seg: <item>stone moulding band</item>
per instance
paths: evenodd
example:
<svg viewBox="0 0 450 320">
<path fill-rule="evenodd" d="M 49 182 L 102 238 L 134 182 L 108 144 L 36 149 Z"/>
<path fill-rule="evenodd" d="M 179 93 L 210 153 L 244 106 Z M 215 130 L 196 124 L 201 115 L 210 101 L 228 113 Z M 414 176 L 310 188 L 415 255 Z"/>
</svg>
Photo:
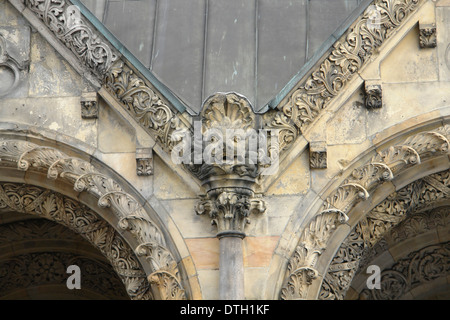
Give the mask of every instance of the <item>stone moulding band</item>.
<svg viewBox="0 0 450 320">
<path fill-rule="evenodd" d="M 167 246 L 164 236 L 160 229 L 150 218 L 145 210 L 133 196 L 123 190 L 119 183 L 96 170 L 90 163 L 75 157 L 71 157 L 53 147 L 40 146 L 30 142 L 19 140 L 6 140 L 0 139 L 0 164 L 10 167 L 15 165 L 18 170 L 25 171 L 32 170 L 47 171 L 48 179 L 62 179 L 72 184 L 76 192 L 87 192 L 98 199 L 98 206 L 102 208 L 111 208 L 119 220 L 118 229 L 130 232 L 138 244 L 154 243 L 157 248 L 158 254 L 151 250 L 144 251 L 140 250 L 138 256 L 142 256 L 148 260 L 152 260 L 152 275 L 160 273 L 163 280 L 158 288 L 162 297 L 181 299 L 186 299 L 185 291 L 181 285 L 177 264 Z M 166 282 L 172 282 L 176 285 L 165 286 Z M 173 279 L 165 279 L 170 275 Z"/>
<path fill-rule="evenodd" d="M 450 144 L 448 138 L 449 124 L 432 131 L 421 132 L 407 138 L 393 146 L 386 147 L 377 152 L 367 163 L 353 170 L 349 176 L 325 200 L 321 209 L 306 226 L 288 263 L 286 274 L 280 295 L 281 299 L 307 299 L 309 289 L 313 280 L 317 279 L 318 273 L 315 267 L 319 258 L 326 248 L 329 241 L 339 225 L 346 223 L 348 214 L 358 202 L 367 200 L 372 192 L 384 182 L 391 180 L 407 168 L 420 164 L 421 161 L 448 154 Z M 306 275 L 304 270 L 309 270 Z"/>
</svg>

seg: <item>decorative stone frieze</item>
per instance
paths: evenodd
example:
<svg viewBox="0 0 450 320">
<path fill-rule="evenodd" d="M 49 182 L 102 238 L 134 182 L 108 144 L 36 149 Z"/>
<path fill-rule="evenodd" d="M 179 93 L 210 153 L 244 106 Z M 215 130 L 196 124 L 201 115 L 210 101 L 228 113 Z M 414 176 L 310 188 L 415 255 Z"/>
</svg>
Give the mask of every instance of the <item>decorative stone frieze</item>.
<svg viewBox="0 0 450 320">
<path fill-rule="evenodd" d="M 172 135 L 175 130 L 183 128 L 177 115 L 172 110 L 167 101 L 141 76 L 126 62 L 119 60 L 113 64 L 105 74 L 104 82 L 104 86 L 108 92 L 114 96 L 120 103 L 142 127 L 152 135 L 155 139 L 165 150 L 171 152 L 173 145 Z"/>
<path fill-rule="evenodd" d="M 428 283 L 434 280 L 447 277 L 450 273 L 450 268 L 449 264 L 450 258 L 450 242 L 429 246 L 417 251 L 411 253 L 406 257 L 397 262 L 389 269 L 382 271 L 381 276 L 381 290 L 365 290 L 360 294 L 360 299 L 369 300 L 396 300 L 401 298 L 411 290 L 417 287 Z"/>
<path fill-rule="evenodd" d="M 364 85 L 365 101 L 365 107 L 370 110 L 371 109 L 377 109 L 382 107 L 382 85 L 380 80 L 372 80 L 370 81 L 365 81 Z"/>
<path fill-rule="evenodd" d="M 375 0 L 369 8 L 359 17 L 348 31 L 334 44 L 330 53 L 324 57 L 317 68 L 313 69 L 309 75 L 302 79 L 280 103 L 272 110 L 264 114 L 264 128 L 276 128 L 280 130 L 279 138 L 280 152 L 289 149 L 300 134 L 310 126 L 327 107 L 340 93 L 354 76 L 369 62 L 372 55 L 379 51 L 384 42 L 391 36 L 424 1 L 420 0 Z M 373 24 L 373 7 L 377 7 L 377 15 L 383 23 L 379 24 Z M 377 104 L 380 99 L 376 99 Z"/>
<path fill-rule="evenodd" d="M 43 189 L 34 186 L 8 183 L 4 183 L 0 185 L 0 211 L 5 210 L 28 214 L 48 219 L 63 225 L 80 235 L 87 240 L 103 254 L 109 261 L 113 268 L 123 281 L 128 293 L 132 299 L 152 299 L 152 294 L 147 281 L 145 272 L 142 271 L 135 254 L 116 230 L 91 210 L 75 201 L 58 193 Z"/>
<path fill-rule="evenodd" d="M 327 147 L 326 142 L 311 142 L 310 145 L 309 149 L 310 161 L 310 168 L 313 169 L 326 169 L 327 167 Z"/>
<path fill-rule="evenodd" d="M 425 24 L 423 23 L 419 23 L 419 43 L 421 48 L 435 48 L 437 45 L 437 38 L 436 25 L 435 23 L 431 23 Z"/>
<path fill-rule="evenodd" d="M 438 202 L 448 200 L 448 189 L 447 182 L 450 176 L 449 170 L 433 174 L 410 184 L 390 195 L 373 209 L 358 223 L 350 234 L 344 241 L 333 259 L 323 282 L 319 299 L 344 299 L 351 282 L 357 271 L 369 261 L 370 255 L 382 241 L 384 237 L 389 237 L 391 243 L 396 243 L 418 233 L 417 229 L 426 228 L 436 223 L 448 224 L 448 208 L 446 207 L 444 212 L 437 210 L 423 213 L 427 208 L 431 208 Z M 424 224 L 425 217 L 433 215 L 434 219 L 430 219 Z"/>
<path fill-rule="evenodd" d="M 279 129 L 278 140 L 279 153 L 281 153 L 290 148 L 297 138 L 318 116 L 342 90 L 358 71 L 367 64 L 374 52 L 378 52 L 383 44 L 425 0 L 375 0 L 370 7 L 359 17 L 348 31 L 334 45 L 330 53 L 324 57 L 317 68 L 311 71 L 310 75 L 301 80 L 279 105 L 264 114 L 263 129 Z M 35 1 L 23 0 L 26 6 L 73 52 L 75 56 L 95 74 L 107 90 L 134 117 L 138 123 L 148 131 L 167 152 L 172 150 L 174 140 L 170 138 L 176 130 L 190 130 L 160 93 L 124 59 L 113 48 L 94 28 L 84 21 L 83 17 L 78 18 L 77 13 L 69 1 L 61 0 L 56 1 L 46 0 Z M 377 7 L 381 24 L 373 24 L 373 7 Z"/>
<path fill-rule="evenodd" d="M 113 47 L 104 39 L 100 33 L 87 24 L 82 16 L 78 7 L 65 0 L 22 0 L 28 8 L 39 17 L 50 30 L 77 58 L 81 62 L 91 70 L 95 74 L 100 77 L 103 77 L 114 61 L 118 59 L 119 55 Z"/>
</svg>

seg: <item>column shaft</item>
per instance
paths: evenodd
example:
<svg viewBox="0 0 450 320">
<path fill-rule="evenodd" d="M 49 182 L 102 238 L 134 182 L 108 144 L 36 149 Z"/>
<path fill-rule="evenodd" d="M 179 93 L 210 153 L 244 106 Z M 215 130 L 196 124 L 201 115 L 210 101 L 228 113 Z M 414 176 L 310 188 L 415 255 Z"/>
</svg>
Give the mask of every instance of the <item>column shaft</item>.
<svg viewBox="0 0 450 320">
<path fill-rule="evenodd" d="M 243 258 L 242 237 L 220 237 L 220 266 L 219 264 L 220 271 L 220 300 L 244 300 L 244 269 Z"/>
</svg>

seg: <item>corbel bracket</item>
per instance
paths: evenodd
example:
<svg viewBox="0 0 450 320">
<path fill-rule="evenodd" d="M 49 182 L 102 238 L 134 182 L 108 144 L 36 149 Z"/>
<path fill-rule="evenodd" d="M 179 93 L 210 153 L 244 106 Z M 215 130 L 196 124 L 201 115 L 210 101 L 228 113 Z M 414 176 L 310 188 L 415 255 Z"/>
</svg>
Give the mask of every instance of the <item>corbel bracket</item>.
<svg viewBox="0 0 450 320">
<path fill-rule="evenodd" d="M 136 151 L 136 172 L 138 176 L 149 176 L 153 174 L 153 149 L 151 148 L 137 148 Z"/>
</svg>

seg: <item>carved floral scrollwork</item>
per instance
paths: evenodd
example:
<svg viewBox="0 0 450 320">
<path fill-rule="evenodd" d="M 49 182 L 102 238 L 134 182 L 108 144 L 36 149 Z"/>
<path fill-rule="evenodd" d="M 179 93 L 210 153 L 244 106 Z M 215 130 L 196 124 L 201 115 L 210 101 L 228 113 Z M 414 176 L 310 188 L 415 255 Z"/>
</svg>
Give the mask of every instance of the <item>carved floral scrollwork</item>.
<svg viewBox="0 0 450 320">
<path fill-rule="evenodd" d="M 448 153 L 449 143 L 448 139 L 444 134 L 449 131 L 447 125 L 433 131 L 416 133 L 398 144 L 381 150 L 366 164 L 354 169 L 349 176 L 325 201 L 321 211 L 307 226 L 299 241 L 298 245 L 288 264 L 288 272 L 281 293 L 281 298 L 285 299 L 296 298 L 306 298 L 311 281 L 298 281 L 297 276 L 297 271 L 306 268 L 314 270 L 315 263 L 325 248 L 327 242 L 340 223 L 346 223 L 344 218 L 357 202 L 366 200 L 369 196 L 369 191 L 373 190 L 381 183 L 392 179 L 403 170 L 413 165 L 420 164 L 422 159 L 434 157 Z M 325 277 L 320 298 L 339 298 L 349 285 L 359 263 L 351 257 L 353 252 L 358 258 L 366 246 L 372 246 L 389 229 L 403 220 L 407 210 L 411 207 L 417 208 L 440 198 L 447 193 L 447 188 L 443 186 L 442 179 L 432 176 L 424 179 L 427 181 L 424 192 L 421 184 L 414 183 L 383 201 L 381 210 L 374 209 L 357 225 L 355 234 L 349 237 L 355 245 L 345 241 L 339 252 L 346 259 L 336 258 L 330 268 L 339 268 L 334 271 L 329 271 Z M 335 217 L 337 223 L 329 223 L 330 215 Z M 427 199 L 421 199 L 419 195 L 425 193 Z M 416 204 L 411 202 L 414 197 L 418 199 Z M 329 218 L 324 219 L 324 215 Z"/>
<path fill-rule="evenodd" d="M 265 123 L 265 128 L 281 128 L 280 137 L 281 151 L 288 149 L 296 139 L 319 115 L 340 92 L 359 70 L 366 64 L 369 59 L 402 23 L 409 15 L 417 9 L 422 0 L 376 0 L 358 19 L 343 37 L 336 42 L 331 53 L 326 56 L 318 67 L 308 76 L 302 80 L 298 84 L 284 100 L 275 109 L 268 112 L 264 115 Z M 376 7 L 379 15 L 379 24 L 372 23 L 372 7 Z"/>
<path fill-rule="evenodd" d="M 73 184 L 75 191 L 80 192 L 85 191 L 97 197 L 99 206 L 110 208 L 115 212 L 119 220 L 118 227 L 131 233 L 140 244 L 152 242 L 156 243 L 160 246 L 160 250 L 164 250 L 169 253 L 163 256 L 170 260 L 164 265 L 175 263 L 172 256 L 167 248 L 163 234 L 156 224 L 152 221 L 144 209 L 135 198 L 123 190 L 117 182 L 97 171 L 91 164 L 78 158 L 70 157 L 58 150 L 50 147 L 39 146 L 29 142 L 18 140 L 0 140 L 0 159 L 2 164 L 9 165 L 15 164 L 19 170 L 27 170 L 32 169 L 47 171 L 47 177 L 51 179 L 61 178 Z M 140 292 L 144 289 L 139 287 L 136 281 L 129 279 L 129 285 L 134 288 L 132 292 Z M 185 297 L 184 290 L 180 284 L 176 297 Z M 180 283 L 177 272 L 171 275 Z M 168 297 L 175 296 L 167 294 Z"/>
<path fill-rule="evenodd" d="M 171 134 L 178 128 L 179 120 L 168 106 L 156 92 L 156 90 L 147 85 L 145 81 L 141 78 L 126 64 L 122 61 L 117 61 L 109 70 L 105 75 L 104 82 L 106 89 L 115 96 L 137 121 L 141 125 L 152 133 L 159 142 L 170 151 L 171 147 Z"/>
<path fill-rule="evenodd" d="M 63 43 L 74 53 L 77 58 L 99 76 L 102 76 L 111 66 L 113 62 L 117 60 L 117 54 L 110 44 L 102 39 L 99 33 L 94 30 L 84 22 L 78 9 L 67 1 L 63 0 L 24 0 L 26 6 L 37 15 L 62 43 Z"/>
<path fill-rule="evenodd" d="M 388 270 L 384 270 L 381 274 L 381 290 L 365 290 L 360 294 L 360 299 L 389 300 L 395 300 L 400 298 L 413 288 L 439 278 L 448 276 L 450 272 L 450 242 L 429 246 L 415 252 L 410 253 L 407 257 L 399 261 Z"/>
<path fill-rule="evenodd" d="M 124 283 L 128 293 L 132 299 L 148 299 L 152 298 L 145 274 L 141 269 L 138 261 L 132 250 L 124 241 L 118 233 L 107 223 L 99 218 L 93 211 L 73 200 L 58 193 L 32 186 L 9 183 L 4 183 L 0 185 L 0 210 L 12 210 L 37 216 L 56 222 L 67 227 L 83 237 L 100 250 L 105 257 L 109 260 L 113 268 L 120 277 Z"/>
</svg>

